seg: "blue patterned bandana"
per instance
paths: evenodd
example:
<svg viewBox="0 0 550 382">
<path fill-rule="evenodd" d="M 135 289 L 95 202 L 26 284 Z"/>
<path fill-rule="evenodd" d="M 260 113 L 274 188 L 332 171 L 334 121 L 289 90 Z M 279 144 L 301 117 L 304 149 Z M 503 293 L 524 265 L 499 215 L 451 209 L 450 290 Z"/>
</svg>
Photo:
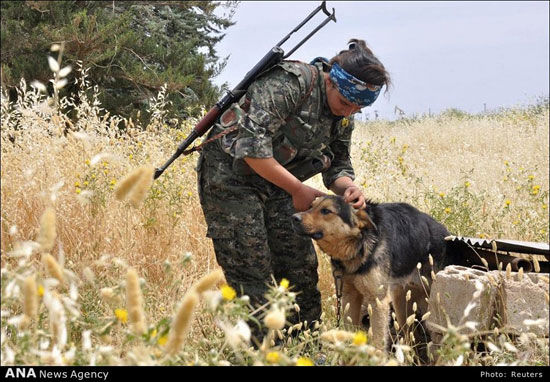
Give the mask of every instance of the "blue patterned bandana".
<svg viewBox="0 0 550 382">
<path fill-rule="evenodd" d="M 332 81 L 337 87 L 340 93 L 349 101 L 361 107 L 365 107 L 371 105 L 377 98 L 381 90 L 381 86 L 379 86 L 368 84 L 356 78 L 347 72 L 336 63 L 332 63 L 332 68 L 329 74 Z"/>
</svg>

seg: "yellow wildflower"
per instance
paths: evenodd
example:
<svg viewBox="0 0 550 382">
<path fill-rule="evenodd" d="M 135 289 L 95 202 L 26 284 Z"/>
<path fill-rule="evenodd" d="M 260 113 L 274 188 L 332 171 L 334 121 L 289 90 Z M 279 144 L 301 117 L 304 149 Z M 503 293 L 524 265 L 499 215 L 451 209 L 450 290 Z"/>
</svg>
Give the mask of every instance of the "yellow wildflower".
<svg viewBox="0 0 550 382">
<path fill-rule="evenodd" d="M 266 356 L 266 360 L 270 363 L 278 363 L 280 359 L 279 353 L 277 352 L 269 352 Z"/>
<path fill-rule="evenodd" d="M 296 365 L 297 366 L 312 366 L 314 365 L 312 360 L 306 357 L 301 357 L 297 360 Z"/>
<path fill-rule="evenodd" d="M 79 181 L 75 182 L 74 186 L 76 187 L 80 187 L 80 183 L 78 182 Z"/>
<path fill-rule="evenodd" d="M 116 180 L 114 179 L 113 178 L 110 182 L 110 185 L 115 185 L 116 184 Z"/>
<path fill-rule="evenodd" d="M 128 312 L 124 309 L 122 309 L 118 308 L 120 309 L 115 309 L 115 315 L 118 320 L 123 323 L 126 323 L 128 318 Z"/>
<path fill-rule="evenodd" d="M 163 346 L 167 343 L 168 337 L 167 335 L 163 335 L 165 336 L 161 336 L 157 341 L 158 345 Z"/>
<path fill-rule="evenodd" d="M 506 207 L 510 206 L 511 202 L 510 200 L 506 200 L 505 203 Z"/>
<path fill-rule="evenodd" d="M 288 289 L 289 285 L 289 281 L 285 278 L 283 278 L 280 283 L 280 286 L 284 288 L 284 289 Z"/>
<path fill-rule="evenodd" d="M 548 207 L 548 205 L 547 204 L 543 204 L 542 207 L 545 211 Z"/>
<path fill-rule="evenodd" d="M 466 180 L 465 185 L 466 188 L 470 187 L 471 183 L 467 181 Z"/>
<path fill-rule="evenodd" d="M 38 288 L 38 295 L 41 297 L 43 297 L 45 292 L 45 289 L 43 285 L 39 285 Z"/>
<path fill-rule="evenodd" d="M 158 332 L 156 328 L 151 332 L 151 338 L 153 338 L 157 336 Z"/>
<path fill-rule="evenodd" d="M 76 188 L 75 192 L 78 194 L 82 193 L 81 192 L 81 189 L 80 188 Z"/>
<path fill-rule="evenodd" d="M 447 207 L 448 208 L 445 208 L 444 212 L 447 213 L 451 213 L 452 209 L 451 211 L 451 208 Z"/>
<path fill-rule="evenodd" d="M 534 179 L 534 175 L 529 175 L 528 178 L 529 181 L 532 181 Z"/>
<path fill-rule="evenodd" d="M 85 163 L 88 167 L 90 164 L 90 160 L 86 160 Z"/>
<path fill-rule="evenodd" d="M 540 185 L 536 185 L 534 186 L 533 186 L 532 190 L 532 194 L 534 195 L 538 194 L 538 193 L 540 189 Z"/>
<path fill-rule="evenodd" d="M 360 346 L 366 344 L 367 340 L 367 336 L 365 332 L 363 331 L 359 331 L 355 333 L 353 340 L 353 344 L 357 346 Z"/>
<path fill-rule="evenodd" d="M 223 285 L 221 288 L 222 296 L 225 300 L 229 301 L 234 299 L 236 296 L 236 292 L 233 288 L 228 285 Z"/>
<path fill-rule="evenodd" d="M 444 197 L 445 195 L 445 193 L 441 192 L 439 194 L 440 197 Z"/>
</svg>

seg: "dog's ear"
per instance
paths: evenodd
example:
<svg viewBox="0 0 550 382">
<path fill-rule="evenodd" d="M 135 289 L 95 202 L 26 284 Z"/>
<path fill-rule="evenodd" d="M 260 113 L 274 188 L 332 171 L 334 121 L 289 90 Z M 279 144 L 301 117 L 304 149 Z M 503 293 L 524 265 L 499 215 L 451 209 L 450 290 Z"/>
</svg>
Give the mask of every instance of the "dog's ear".
<svg viewBox="0 0 550 382">
<path fill-rule="evenodd" d="M 362 229 L 365 228 L 374 230 L 378 230 L 376 225 L 368 214 L 365 208 L 362 208 L 358 210 L 357 209 L 355 214 L 358 219 L 358 228 Z"/>
</svg>

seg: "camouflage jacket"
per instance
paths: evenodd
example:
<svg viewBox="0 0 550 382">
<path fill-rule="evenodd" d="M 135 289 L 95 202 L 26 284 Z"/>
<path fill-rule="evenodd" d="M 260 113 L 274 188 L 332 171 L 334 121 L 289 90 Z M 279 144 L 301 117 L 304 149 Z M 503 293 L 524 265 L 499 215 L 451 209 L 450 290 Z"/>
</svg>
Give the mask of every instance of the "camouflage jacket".
<svg viewBox="0 0 550 382">
<path fill-rule="evenodd" d="M 220 128 L 226 128 L 235 123 L 239 124 L 237 131 L 226 136 L 220 141 L 222 149 L 233 157 L 233 171 L 240 175 L 253 172 L 242 159 L 246 157 L 259 158 L 274 158 L 282 165 L 287 168 L 306 159 L 324 155 L 331 159 L 330 167 L 322 172 L 323 182 L 327 188 L 338 178 L 344 176 L 355 178 L 350 159 L 351 134 L 354 126 L 353 118 L 336 117 L 331 112 L 327 102 L 326 90 L 323 74 L 323 64 L 319 62 L 314 65 L 291 61 L 285 61 L 258 77 L 248 90 L 246 95 L 227 112 L 234 118 L 224 118 L 225 112 L 220 119 Z M 317 76 L 312 72 L 317 70 Z"/>
</svg>

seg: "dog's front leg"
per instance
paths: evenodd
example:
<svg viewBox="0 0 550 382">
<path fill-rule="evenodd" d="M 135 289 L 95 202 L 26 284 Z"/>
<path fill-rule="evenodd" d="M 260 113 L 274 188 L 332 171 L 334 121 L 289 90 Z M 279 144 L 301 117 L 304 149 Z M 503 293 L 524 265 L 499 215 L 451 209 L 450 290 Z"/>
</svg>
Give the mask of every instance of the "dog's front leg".
<svg viewBox="0 0 550 382">
<path fill-rule="evenodd" d="M 363 300 L 363 296 L 356 288 L 352 283 L 345 279 L 343 285 L 342 297 L 342 301 L 344 310 L 349 303 L 349 309 L 346 311 L 344 319 L 346 319 L 345 323 L 349 322 L 348 317 L 350 317 L 353 325 L 360 325 L 360 319 L 361 307 Z"/>
<path fill-rule="evenodd" d="M 404 327 L 406 322 L 407 314 L 407 308 L 406 293 L 404 289 L 401 285 L 396 285 L 391 288 L 392 301 L 397 321 L 397 322 L 401 331 Z"/>
<path fill-rule="evenodd" d="M 385 351 L 387 350 L 387 343 L 389 334 L 389 330 L 388 328 L 389 324 L 390 310 L 389 299 L 384 297 L 381 301 L 379 297 L 378 300 L 369 301 L 369 304 L 373 307 L 372 312 L 372 317 L 370 317 L 370 323 L 372 331 L 372 337 L 374 346 L 378 349 Z"/>
</svg>

